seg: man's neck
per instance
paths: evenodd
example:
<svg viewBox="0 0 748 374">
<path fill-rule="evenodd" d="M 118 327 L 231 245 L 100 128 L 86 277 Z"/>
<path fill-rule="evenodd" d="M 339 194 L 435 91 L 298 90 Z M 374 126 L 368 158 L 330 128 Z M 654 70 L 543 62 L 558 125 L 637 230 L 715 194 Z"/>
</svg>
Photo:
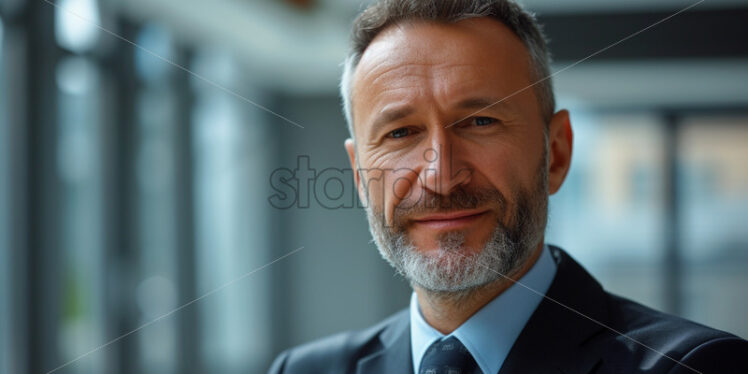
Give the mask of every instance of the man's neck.
<svg viewBox="0 0 748 374">
<path fill-rule="evenodd" d="M 444 335 L 451 333 L 487 304 L 514 284 L 511 280 L 517 281 L 531 269 L 540 256 L 544 246 L 542 240 L 540 245 L 521 268 L 506 277 L 512 280 L 501 277 L 493 283 L 488 284 L 465 295 L 451 295 L 435 294 L 418 287 L 413 287 L 418 297 L 418 303 L 422 314 L 427 323 Z"/>
</svg>

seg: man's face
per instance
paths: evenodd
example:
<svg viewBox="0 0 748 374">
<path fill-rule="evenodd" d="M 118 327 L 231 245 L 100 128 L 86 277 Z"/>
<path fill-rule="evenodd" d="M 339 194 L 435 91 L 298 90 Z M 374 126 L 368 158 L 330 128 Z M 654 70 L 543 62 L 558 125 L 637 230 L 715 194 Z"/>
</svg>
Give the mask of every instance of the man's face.
<svg viewBox="0 0 748 374">
<path fill-rule="evenodd" d="M 353 168 L 364 170 L 356 176 L 362 200 L 366 202 L 373 233 L 384 255 L 397 266 L 406 266 L 389 257 L 399 254 L 419 262 L 423 272 L 445 271 L 443 282 L 466 282 L 465 278 L 487 278 L 463 260 L 507 257 L 506 251 L 523 252 L 511 254 L 517 263 L 526 258 L 525 254 L 540 243 L 545 225 L 547 195 L 557 190 L 568 168 L 571 134 L 565 112 L 554 116 L 549 133 L 550 149 L 546 152 L 543 118 L 531 84 L 528 53 L 522 43 L 504 24 L 482 17 L 451 24 L 418 22 L 395 25 L 378 35 L 364 53 L 353 77 L 352 102 L 355 142 L 346 142 Z M 568 140 L 568 157 L 559 157 L 554 147 L 559 136 Z M 569 129 L 565 132 L 558 130 L 561 122 Z M 563 164 L 560 171 L 553 162 Z M 472 283 L 489 281 L 472 279 Z"/>
</svg>

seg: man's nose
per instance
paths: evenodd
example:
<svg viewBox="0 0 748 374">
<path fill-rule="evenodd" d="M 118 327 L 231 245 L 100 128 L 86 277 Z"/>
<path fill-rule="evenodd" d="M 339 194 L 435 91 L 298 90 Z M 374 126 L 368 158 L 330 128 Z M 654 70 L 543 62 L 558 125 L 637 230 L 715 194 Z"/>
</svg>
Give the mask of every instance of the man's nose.
<svg viewBox="0 0 748 374">
<path fill-rule="evenodd" d="M 448 195 L 455 189 L 470 182 L 472 171 L 466 162 L 467 150 L 463 149 L 459 143 L 454 140 L 448 129 L 441 128 L 432 134 L 428 143 L 428 148 L 424 149 L 422 153 L 423 162 L 426 162 L 426 167 L 420 172 L 419 179 L 424 188 L 436 194 L 444 195 Z"/>
</svg>

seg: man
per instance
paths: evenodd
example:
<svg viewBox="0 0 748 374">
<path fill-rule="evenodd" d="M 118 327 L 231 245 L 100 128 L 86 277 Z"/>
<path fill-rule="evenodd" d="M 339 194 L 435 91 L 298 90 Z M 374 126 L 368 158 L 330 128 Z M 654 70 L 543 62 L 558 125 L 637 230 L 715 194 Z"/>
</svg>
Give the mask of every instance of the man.
<svg viewBox="0 0 748 374">
<path fill-rule="evenodd" d="M 270 373 L 712 373 L 747 372 L 748 343 L 738 337 L 659 312 L 608 293 L 563 250 L 543 244 L 548 196 L 559 190 L 569 169 L 572 151 L 572 131 L 567 111 L 555 111 L 545 42 L 534 18 L 510 1 L 383 0 L 367 8 L 354 23 L 352 52 L 347 60 L 340 89 L 351 136 L 345 143 L 362 201 L 366 202 L 371 232 L 383 257 L 408 279 L 414 290 L 409 308 L 368 329 L 341 334 L 286 351 L 275 360 Z"/>
</svg>

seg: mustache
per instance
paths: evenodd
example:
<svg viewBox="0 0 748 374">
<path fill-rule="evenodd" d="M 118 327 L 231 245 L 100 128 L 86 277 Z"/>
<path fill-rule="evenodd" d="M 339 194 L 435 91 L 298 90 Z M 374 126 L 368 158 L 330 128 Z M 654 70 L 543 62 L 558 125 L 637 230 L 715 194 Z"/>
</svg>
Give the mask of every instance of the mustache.
<svg viewBox="0 0 748 374">
<path fill-rule="evenodd" d="M 394 215 L 395 227 L 400 226 L 406 222 L 408 218 L 413 216 L 434 213 L 448 213 L 454 211 L 472 209 L 489 206 L 494 207 L 501 211 L 505 210 L 507 206 L 507 201 L 505 197 L 501 192 L 494 188 L 471 188 L 459 187 L 447 195 L 440 195 L 427 190 L 422 190 L 422 194 L 418 199 L 412 200 L 402 200 L 395 208 Z"/>
</svg>

